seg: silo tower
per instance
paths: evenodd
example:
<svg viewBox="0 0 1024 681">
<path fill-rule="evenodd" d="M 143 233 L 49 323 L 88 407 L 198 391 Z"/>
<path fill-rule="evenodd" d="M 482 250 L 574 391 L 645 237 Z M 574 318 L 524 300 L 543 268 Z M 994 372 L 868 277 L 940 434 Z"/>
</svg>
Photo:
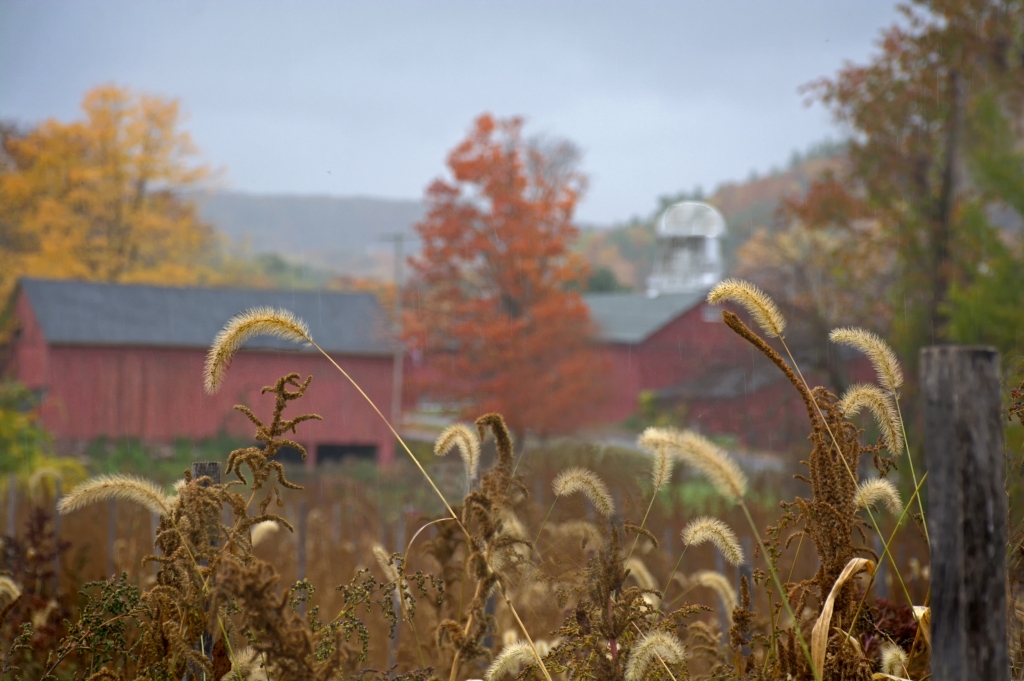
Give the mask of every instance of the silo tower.
<svg viewBox="0 0 1024 681">
<path fill-rule="evenodd" d="M 724 272 L 724 261 L 722 256 L 721 239 L 725 237 L 727 229 L 724 217 L 713 207 L 701 202 L 685 201 L 670 206 L 661 216 L 657 223 L 656 232 L 658 252 L 652 273 L 648 279 L 648 296 L 653 297 L 663 294 L 690 293 L 708 290 L 722 279 Z"/>
</svg>

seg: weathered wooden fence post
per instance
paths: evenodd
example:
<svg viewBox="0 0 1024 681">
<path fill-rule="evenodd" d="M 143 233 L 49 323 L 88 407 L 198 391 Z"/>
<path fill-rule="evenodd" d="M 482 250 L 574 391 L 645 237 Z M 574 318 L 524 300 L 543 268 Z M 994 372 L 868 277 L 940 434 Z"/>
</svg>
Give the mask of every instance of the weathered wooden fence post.
<svg viewBox="0 0 1024 681">
<path fill-rule="evenodd" d="M 1000 364 L 998 352 L 992 348 L 965 346 L 931 346 L 921 350 L 921 380 L 924 409 L 924 439 L 928 478 L 927 520 L 931 546 L 931 677 L 933 681 L 1008 681 L 1010 672 L 1008 653 L 1004 554 L 1007 540 L 1007 503 L 1004 486 L 1004 447 L 1000 389 Z"/>
</svg>

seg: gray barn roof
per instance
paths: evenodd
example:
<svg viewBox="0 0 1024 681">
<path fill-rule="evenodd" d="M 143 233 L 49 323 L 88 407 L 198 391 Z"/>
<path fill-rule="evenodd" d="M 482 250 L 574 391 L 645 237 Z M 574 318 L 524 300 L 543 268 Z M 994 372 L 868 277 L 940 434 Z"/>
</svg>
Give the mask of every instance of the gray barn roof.
<svg viewBox="0 0 1024 681">
<path fill-rule="evenodd" d="M 31 279 L 22 279 L 20 285 L 29 301 L 48 343 L 60 345 L 97 345 L 208 348 L 217 333 L 231 317 L 252 307 L 263 306 L 288 309 L 308 323 L 312 338 L 327 351 L 347 354 L 389 355 L 392 351 L 387 319 L 373 294 L 317 291 L 242 290 L 236 289 L 178 288 L 139 285 L 125 285 Z M 281 339 L 261 337 L 248 341 L 243 347 L 265 349 L 301 349 L 295 344 Z"/>
<path fill-rule="evenodd" d="M 651 298 L 644 294 L 628 293 L 589 294 L 582 297 L 589 308 L 591 316 L 599 328 L 600 338 L 610 342 L 632 344 L 640 343 L 674 319 L 697 306 L 704 300 L 706 292 L 681 294 L 664 294 Z"/>
</svg>

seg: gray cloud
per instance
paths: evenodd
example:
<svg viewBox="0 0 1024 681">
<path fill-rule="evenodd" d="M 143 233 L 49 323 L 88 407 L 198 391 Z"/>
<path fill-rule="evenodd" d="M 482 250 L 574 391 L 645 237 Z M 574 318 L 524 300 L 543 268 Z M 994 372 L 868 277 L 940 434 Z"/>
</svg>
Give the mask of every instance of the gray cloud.
<svg viewBox="0 0 1024 681">
<path fill-rule="evenodd" d="M 210 162 L 227 168 L 231 187 L 244 190 L 417 198 L 430 180 L 442 172 L 444 157 L 480 111 L 527 116 L 531 131 L 570 138 L 581 146 L 592 185 L 579 214 L 583 220 L 605 223 L 650 211 L 657 195 L 701 185 L 707 187 L 785 162 L 792 150 L 840 133 L 819 107 L 805 108 L 796 88 L 811 80 L 834 73 L 845 60 L 863 61 L 871 54 L 880 29 L 897 19 L 892 1 L 605 3 L 555 2 L 252 3 L 218 2 L 14 2 L 0 0 L 0 116 L 30 123 L 47 117 L 74 118 L 82 93 L 98 83 L 114 82 L 182 100 L 194 136 Z"/>
</svg>

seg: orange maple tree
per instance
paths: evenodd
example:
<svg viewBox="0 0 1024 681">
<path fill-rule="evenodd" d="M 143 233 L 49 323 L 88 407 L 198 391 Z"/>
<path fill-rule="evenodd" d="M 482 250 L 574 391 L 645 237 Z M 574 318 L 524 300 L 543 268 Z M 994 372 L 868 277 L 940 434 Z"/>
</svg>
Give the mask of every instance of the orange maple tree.
<svg viewBox="0 0 1024 681">
<path fill-rule="evenodd" d="M 423 242 L 420 256 L 410 259 L 413 275 L 408 294 L 406 325 L 409 339 L 422 354 L 426 367 L 419 387 L 438 399 L 462 405 L 467 415 L 498 410 L 514 430 L 544 435 L 571 431 L 592 419 L 607 392 L 601 362 L 592 347 L 592 323 L 579 291 L 587 273 L 583 260 L 568 250 L 579 234 L 572 217 L 586 180 L 576 168 L 577 153 L 571 144 L 529 142 L 523 139 L 521 118 L 499 120 L 486 114 L 479 117 L 468 135 L 447 157 L 451 180 L 438 179 L 426 190 L 427 216 L 416 227 Z"/>
</svg>

